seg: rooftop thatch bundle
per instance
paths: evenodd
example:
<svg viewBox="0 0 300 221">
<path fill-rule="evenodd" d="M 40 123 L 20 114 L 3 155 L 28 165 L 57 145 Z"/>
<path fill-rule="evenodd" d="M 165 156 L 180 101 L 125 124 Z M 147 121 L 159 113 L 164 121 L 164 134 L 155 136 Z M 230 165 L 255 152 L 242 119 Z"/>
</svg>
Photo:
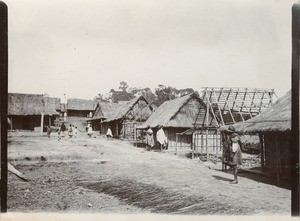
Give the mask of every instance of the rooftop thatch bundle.
<svg viewBox="0 0 300 221">
<path fill-rule="evenodd" d="M 260 114 L 255 117 L 244 122 L 240 122 L 233 125 L 236 131 L 242 133 L 246 133 L 269 132 L 283 132 L 291 130 L 291 90 L 288 92 L 269 108 Z M 228 126 L 220 127 L 221 131 L 225 131 Z"/>
<path fill-rule="evenodd" d="M 193 93 L 179 98 L 167 101 L 166 101 L 156 109 L 156 110 L 148 119 L 144 124 L 137 127 L 137 128 L 141 129 L 145 129 L 148 125 L 153 128 L 158 126 L 161 125 L 164 127 L 180 127 L 185 128 L 192 127 L 195 122 L 195 118 L 196 118 L 193 113 L 189 113 L 189 111 L 186 111 L 185 114 L 178 115 L 178 114 L 185 105 L 192 99 L 196 99 L 199 103 L 199 104 L 204 102 L 194 93 Z M 196 109 L 198 110 L 198 106 Z"/>
<path fill-rule="evenodd" d="M 143 96 L 138 96 L 140 97 L 136 97 L 131 100 L 126 102 L 116 103 L 100 103 L 101 108 L 103 113 L 106 118 L 107 119 L 103 122 L 108 122 L 120 119 L 124 116 L 136 105 L 138 101 L 143 100 L 150 106 L 150 109 L 152 109 L 151 105 L 149 103 Z"/>
<path fill-rule="evenodd" d="M 28 115 L 41 115 L 42 112 L 46 115 L 59 115 L 59 114 L 56 110 L 57 102 L 56 98 L 43 97 L 45 96 L 38 94 L 29 94 L 13 93 L 9 93 L 8 96 L 8 115 L 12 116 L 13 115 L 17 115 L 21 116 Z"/>
<path fill-rule="evenodd" d="M 92 100 L 88 100 L 75 98 L 71 98 L 67 100 L 67 109 L 70 110 L 78 110 L 87 111 L 91 111 L 95 110 L 97 104 L 96 102 Z"/>
</svg>

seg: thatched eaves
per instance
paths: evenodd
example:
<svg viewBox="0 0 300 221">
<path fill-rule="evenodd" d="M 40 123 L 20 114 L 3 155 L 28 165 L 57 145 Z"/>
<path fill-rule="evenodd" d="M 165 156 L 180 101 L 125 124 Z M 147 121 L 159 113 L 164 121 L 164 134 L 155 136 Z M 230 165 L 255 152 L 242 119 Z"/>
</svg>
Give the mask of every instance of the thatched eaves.
<svg viewBox="0 0 300 221">
<path fill-rule="evenodd" d="M 36 94 L 29 94 L 13 93 L 9 93 L 8 96 L 8 114 L 9 116 L 16 115 L 20 116 L 31 115 L 41 115 L 42 112 L 46 115 L 58 115 L 60 114 L 56 111 L 57 103 L 57 98 L 51 98 L 42 96 L 44 95 Z"/>
<path fill-rule="evenodd" d="M 291 90 L 284 95 L 284 96 L 279 99 L 269 108 L 260 114 L 255 117 L 244 122 L 240 122 L 233 125 L 236 131 L 240 133 L 248 133 L 271 132 L 285 132 L 291 130 Z M 221 131 L 225 131 L 228 127 L 228 126 L 224 127 L 220 127 Z"/>
<path fill-rule="evenodd" d="M 133 98 L 132 100 L 125 102 L 117 103 L 109 103 L 104 106 L 101 106 L 104 104 L 100 104 L 101 110 L 102 108 L 103 113 L 106 118 L 104 122 L 108 122 L 121 119 L 139 102 L 137 101 L 144 100 L 149 106 L 151 110 L 152 108 L 152 107 L 149 103 L 143 96 L 138 96 L 140 97 Z"/>
<path fill-rule="evenodd" d="M 92 100 L 88 100 L 75 98 L 71 98 L 67 100 L 67 110 L 72 110 L 87 111 L 91 111 L 95 110 L 97 104 L 96 102 Z"/>
<path fill-rule="evenodd" d="M 160 105 L 156 110 L 148 119 L 144 124 L 137 127 L 137 128 L 141 129 L 145 129 L 148 125 L 153 128 L 157 127 L 160 125 L 164 127 L 181 127 L 185 128 L 192 127 L 195 122 L 195 116 L 187 116 L 181 115 L 179 118 L 178 114 L 181 110 L 190 100 L 195 98 L 199 103 L 203 103 L 202 101 L 197 94 L 193 93 L 179 98 L 167 101 Z"/>
</svg>

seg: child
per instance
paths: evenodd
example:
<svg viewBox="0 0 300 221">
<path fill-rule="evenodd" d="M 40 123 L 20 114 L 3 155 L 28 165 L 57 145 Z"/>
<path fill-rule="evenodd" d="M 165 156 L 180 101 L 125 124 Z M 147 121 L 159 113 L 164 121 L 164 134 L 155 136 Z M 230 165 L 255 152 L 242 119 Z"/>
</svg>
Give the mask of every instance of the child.
<svg viewBox="0 0 300 221">
<path fill-rule="evenodd" d="M 91 138 L 91 137 L 93 133 L 92 127 L 90 125 L 87 132 L 87 133 L 90 138 Z"/>
<path fill-rule="evenodd" d="M 76 126 L 74 129 L 74 139 L 75 137 L 76 139 L 77 135 L 78 130 Z"/>
<path fill-rule="evenodd" d="M 69 139 L 70 138 L 72 138 L 73 134 L 73 128 L 71 123 L 68 130 Z"/>
</svg>

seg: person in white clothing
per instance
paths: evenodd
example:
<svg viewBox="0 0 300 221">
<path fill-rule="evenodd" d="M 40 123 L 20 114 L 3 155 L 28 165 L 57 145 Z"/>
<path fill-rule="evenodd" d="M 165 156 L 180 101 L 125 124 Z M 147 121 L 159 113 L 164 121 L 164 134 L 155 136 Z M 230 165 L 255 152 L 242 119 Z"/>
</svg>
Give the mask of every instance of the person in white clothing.
<svg viewBox="0 0 300 221">
<path fill-rule="evenodd" d="M 109 140 L 113 137 L 112 134 L 111 128 L 109 125 L 106 135 L 107 139 Z"/>
<path fill-rule="evenodd" d="M 157 132 L 157 136 L 156 134 L 157 140 L 159 142 L 161 149 L 162 151 L 162 149 L 166 149 L 167 147 L 168 141 L 162 126 L 157 127 L 160 129 Z"/>
</svg>

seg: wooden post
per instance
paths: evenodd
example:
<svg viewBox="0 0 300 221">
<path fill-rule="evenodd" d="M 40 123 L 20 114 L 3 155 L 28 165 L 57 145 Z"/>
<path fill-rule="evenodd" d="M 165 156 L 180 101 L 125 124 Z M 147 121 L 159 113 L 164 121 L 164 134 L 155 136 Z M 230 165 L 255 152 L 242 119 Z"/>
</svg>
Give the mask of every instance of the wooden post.
<svg viewBox="0 0 300 221">
<path fill-rule="evenodd" d="M 10 128 L 12 132 L 13 129 L 13 117 L 11 117 L 11 123 Z"/>
<path fill-rule="evenodd" d="M 265 156 L 264 151 L 265 147 L 264 140 L 264 136 L 263 134 L 259 134 L 260 143 L 261 147 L 261 169 L 264 173 L 265 169 L 265 165 L 264 158 L 265 157 L 264 154 Z"/>
<path fill-rule="evenodd" d="M 300 178 L 299 175 L 299 130 L 299 85 L 300 61 L 299 57 L 300 55 L 300 10 L 300 3 L 294 3 L 292 10 L 292 70 L 292 99 L 291 103 L 292 107 L 291 109 L 292 113 L 291 128 L 291 144 L 289 148 L 290 150 L 290 154 L 291 165 L 292 187 L 291 186 L 292 193 L 291 202 L 292 206 L 291 208 L 292 216 L 299 216 L 299 185 Z"/>
<path fill-rule="evenodd" d="M 217 144 L 219 144 L 218 140 L 219 136 L 217 130 L 216 132 L 216 162 L 218 162 L 218 151 L 219 145 Z"/>
<path fill-rule="evenodd" d="M 42 136 L 43 132 L 44 120 L 44 114 L 42 111 L 41 116 L 41 123 L 40 128 L 41 126 L 41 131 L 40 132 Z"/>
<path fill-rule="evenodd" d="M 175 150 L 175 155 L 177 155 L 177 146 L 178 138 L 178 134 L 176 132 L 176 137 Z"/>
<path fill-rule="evenodd" d="M 0 137 L 1 143 L 0 141 L 1 153 L 1 185 L 0 189 L 1 207 L 1 213 L 7 212 L 7 173 L 8 169 L 7 152 L 7 123 L 8 91 L 8 27 L 7 8 L 6 3 L 0 2 L 0 95 L 1 93 L 0 100 L 0 124 L 1 122 L 0 131 Z"/>
<path fill-rule="evenodd" d="M 278 139 L 277 135 L 275 136 L 275 140 L 276 156 L 276 167 L 277 181 L 278 186 L 280 182 L 279 167 L 279 158 L 280 158 L 279 154 Z"/>
<path fill-rule="evenodd" d="M 116 121 L 116 135 L 118 136 L 119 135 L 118 130 L 119 132 L 118 127 L 118 121 Z"/>
<path fill-rule="evenodd" d="M 206 127 L 206 156 L 207 154 L 206 158 L 207 156 L 207 161 L 209 157 L 208 150 L 208 130 Z"/>
</svg>

